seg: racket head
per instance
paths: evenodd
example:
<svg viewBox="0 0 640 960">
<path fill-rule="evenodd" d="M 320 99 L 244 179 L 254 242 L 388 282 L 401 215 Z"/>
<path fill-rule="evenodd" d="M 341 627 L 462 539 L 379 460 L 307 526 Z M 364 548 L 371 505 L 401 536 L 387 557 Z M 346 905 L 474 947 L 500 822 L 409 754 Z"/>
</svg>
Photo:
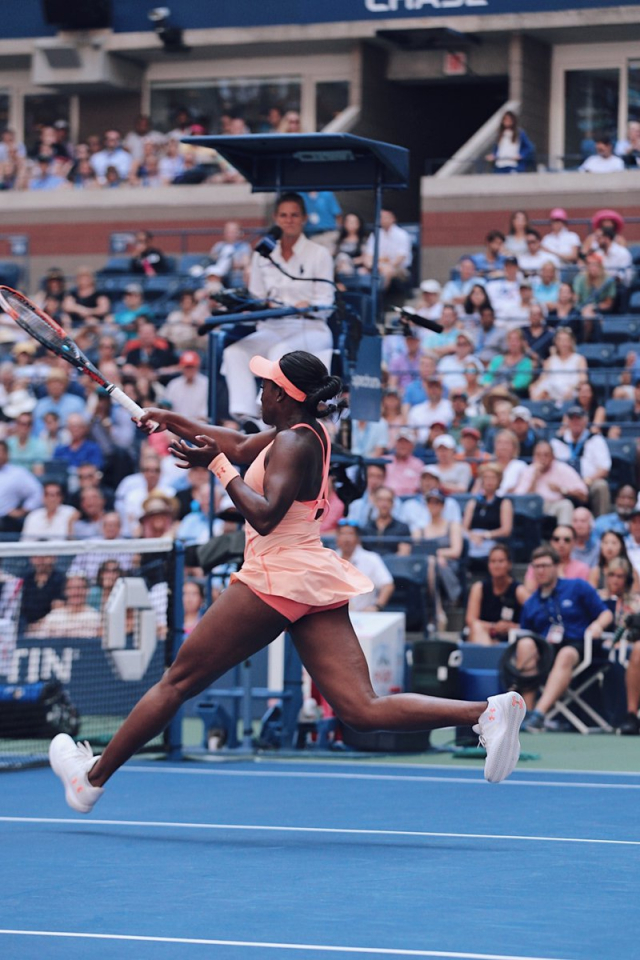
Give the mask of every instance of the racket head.
<svg viewBox="0 0 640 960">
<path fill-rule="evenodd" d="M 101 385 L 108 383 L 66 332 L 63 327 L 22 293 L 6 286 L 0 286 L 0 308 L 6 313 L 26 332 L 43 346 L 81 371 L 88 374 Z"/>
</svg>

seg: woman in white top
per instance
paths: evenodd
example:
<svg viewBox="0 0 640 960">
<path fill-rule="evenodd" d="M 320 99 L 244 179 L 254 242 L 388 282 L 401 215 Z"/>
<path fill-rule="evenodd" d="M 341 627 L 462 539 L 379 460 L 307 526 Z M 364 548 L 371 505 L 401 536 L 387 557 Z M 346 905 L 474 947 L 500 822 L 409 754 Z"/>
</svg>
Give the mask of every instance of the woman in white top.
<svg viewBox="0 0 640 960">
<path fill-rule="evenodd" d="M 587 363 L 585 358 L 576 351 L 576 343 L 572 332 L 566 328 L 560 328 L 554 338 L 555 352 L 544 362 L 542 376 L 530 387 L 530 395 L 533 400 L 551 400 L 557 404 L 561 404 L 575 397 L 579 385 L 587 379 Z"/>
<path fill-rule="evenodd" d="M 510 430 L 505 430 L 498 431 L 494 440 L 494 461 L 501 470 L 501 481 L 497 491 L 498 496 L 502 497 L 513 493 L 522 473 L 526 468 L 527 464 L 519 459 L 520 447 L 519 442 L 515 434 Z M 474 485 L 473 492 L 478 492 L 482 488 L 477 481 Z"/>
</svg>

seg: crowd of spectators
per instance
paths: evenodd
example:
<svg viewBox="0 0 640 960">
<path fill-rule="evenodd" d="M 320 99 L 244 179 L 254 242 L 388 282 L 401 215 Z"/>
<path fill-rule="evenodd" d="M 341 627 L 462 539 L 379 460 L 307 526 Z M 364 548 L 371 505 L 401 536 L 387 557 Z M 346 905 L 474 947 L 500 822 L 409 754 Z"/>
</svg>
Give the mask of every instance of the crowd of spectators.
<svg viewBox="0 0 640 960">
<path fill-rule="evenodd" d="M 461 257 L 445 283 L 430 278 L 421 282 L 415 307 L 421 316 L 442 322 L 443 333 L 431 333 L 405 320 L 383 339 L 383 397 L 379 422 L 336 423 L 335 436 L 366 462 L 366 485 L 335 475 L 323 535 L 336 538 L 339 550 L 375 573 L 376 589 L 364 608 L 382 611 L 393 599 L 393 582 L 372 557 L 425 555 L 429 626 L 445 630 L 451 611 L 467 600 L 469 569 L 481 578 L 468 595 L 468 620 L 474 642 L 503 640 L 507 622 L 517 624 L 521 606 L 538 588 L 535 561 L 520 584 L 511 577 L 509 547 L 514 531 L 513 496 L 538 496 L 541 504 L 540 538 L 550 541 L 559 577 L 582 580 L 610 599 L 616 564 L 626 562 L 630 596 L 634 594 L 640 571 L 640 505 L 635 462 L 623 483 L 613 482 L 610 443 L 622 427 L 608 421 L 601 395 L 590 382 L 585 347 L 599 342 L 610 318 L 623 308 L 637 275 L 619 214 L 607 209 L 594 214 L 591 234 L 583 240 L 569 226 L 569 213 L 558 207 L 550 212 L 548 230 L 531 226 L 523 210 L 513 214 L 508 231 L 489 230 L 484 248 Z M 185 477 L 169 457 L 167 434 L 142 438 L 124 411 L 90 381 L 77 379 L 68 366 L 25 339 L 15 326 L 0 317 L 0 531 L 6 536 L 38 540 L 179 536 L 194 544 L 208 539 L 209 479 L 195 468 Z M 91 269 L 79 268 L 72 283 L 55 267 L 48 272 L 36 296 L 108 376 L 142 405 L 166 405 L 192 419 L 207 419 L 209 377 L 202 370 L 205 346 L 197 327 L 210 315 L 213 297 L 224 285 L 246 283 L 252 293 L 270 299 L 272 290 L 256 288 L 255 256 L 237 223 L 229 223 L 198 282 L 181 291 L 164 313 L 145 298 L 144 278 L 171 271 L 169 259 L 147 230 L 137 232 L 130 254 L 130 273 L 142 281 L 128 283 L 120 300 L 113 300 Z M 325 203 L 311 236 L 339 285 L 370 272 L 373 239 L 358 216 Z M 412 255 L 410 237 L 387 209 L 380 225 L 381 276 L 389 292 L 406 287 Z M 77 569 L 62 591 L 79 623 L 92 623 L 99 583 L 81 581 L 88 571 Z M 609 392 L 628 402 L 630 421 L 640 419 L 636 353 L 630 351 Z M 262 428 L 255 414 L 252 421 L 232 417 L 225 422 L 236 429 Z M 236 527 L 221 516 L 213 526 L 216 536 Z M 287 199 L 283 215 L 295 215 L 298 201 Z M 50 609 L 37 629 L 48 629 L 55 620 Z M 629 606 L 612 604 L 618 621 Z M 214 513 L 219 513 L 221 493 L 215 489 Z M 192 618 L 200 586 L 190 596 Z M 107 559 L 124 570 L 121 556 Z"/>
<path fill-rule="evenodd" d="M 283 108 L 273 107 L 252 132 L 239 111 L 225 110 L 214 130 L 185 108 L 178 109 L 174 118 L 175 126 L 167 132 L 154 129 L 149 115 L 139 114 L 129 132 L 110 129 L 101 134 L 92 134 L 76 144 L 71 141 L 69 123 L 63 119 L 37 125 L 32 141 L 26 144 L 19 141 L 11 128 L 5 128 L 0 137 L 0 190 L 110 189 L 131 186 L 153 187 L 204 183 L 235 183 L 243 181 L 242 175 L 212 149 L 181 143 L 183 137 L 211 134 L 235 136 L 255 133 L 302 133 L 298 107 Z"/>
</svg>

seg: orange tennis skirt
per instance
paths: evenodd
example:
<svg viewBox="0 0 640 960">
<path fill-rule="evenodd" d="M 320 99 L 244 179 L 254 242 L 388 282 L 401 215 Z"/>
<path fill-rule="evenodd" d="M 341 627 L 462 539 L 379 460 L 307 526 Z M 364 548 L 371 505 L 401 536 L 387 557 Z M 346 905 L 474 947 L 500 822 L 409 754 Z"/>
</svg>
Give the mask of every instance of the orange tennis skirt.
<svg viewBox="0 0 640 960">
<path fill-rule="evenodd" d="M 339 608 L 348 604 L 348 600 L 343 599 L 334 603 L 322 605 L 311 605 L 280 596 L 267 594 L 261 592 L 249 584 L 246 584 L 252 592 L 268 605 L 280 613 L 288 620 L 292 623 L 310 614 L 315 614 Z"/>
</svg>

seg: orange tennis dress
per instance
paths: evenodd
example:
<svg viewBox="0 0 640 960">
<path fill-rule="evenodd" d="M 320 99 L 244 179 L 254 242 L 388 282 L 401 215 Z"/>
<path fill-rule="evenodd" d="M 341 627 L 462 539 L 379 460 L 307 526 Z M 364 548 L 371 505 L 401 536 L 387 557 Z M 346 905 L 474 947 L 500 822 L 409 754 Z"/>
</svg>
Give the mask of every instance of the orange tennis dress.
<svg viewBox="0 0 640 960">
<path fill-rule="evenodd" d="M 267 535 L 261 536 L 249 523 L 245 521 L 245 549 L 243 567 L 231 576 L 231 582 L 238 580 L 244 583 L 266 602 L 292 620 L 308 614 L 345 605 L 352 597 L 372 591 L 373 585 L 369 578 L 322 544 L 320 534 L 321 517 L 316 516 L 328 507 L 327 500 L 331 445 L 326 428 L 320 423 L 326 440 L 326 449 L 323 448 L 323 472 L 322 483 L 318 498 L 310 501 L 294 501 L 280 523 Z M 244 480 L 258 494 L 264 494 L 265 457 L 271 447 L 270 443 L 256 458 L 247 471 Z M 295 424 L 292 429 L 306 428 L 317 434 L 307 423 Z"/>
</svg>

